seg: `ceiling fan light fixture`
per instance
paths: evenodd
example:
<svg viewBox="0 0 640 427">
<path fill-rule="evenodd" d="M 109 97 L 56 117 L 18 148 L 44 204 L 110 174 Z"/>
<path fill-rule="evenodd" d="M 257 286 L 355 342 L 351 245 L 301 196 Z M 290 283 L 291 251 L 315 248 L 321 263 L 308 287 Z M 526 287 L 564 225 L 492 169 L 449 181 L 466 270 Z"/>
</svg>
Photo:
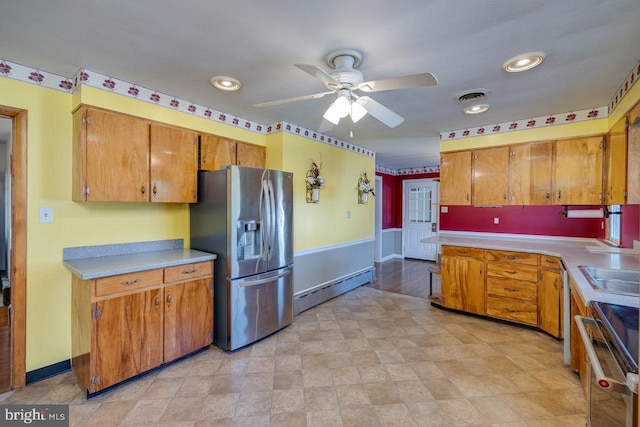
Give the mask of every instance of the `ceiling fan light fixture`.
<svg viewBox="0 0 640 427">
<path fill-rule="evenodd" d="M 512 73 L 525 71 L 534 68 L 542 63 L 546 56 L 545 52 L 531 52 L 516 56 L 510 59 L 501 66 L 504 71 Z"/>
<path fill-rule="evenodd" d="M 341 117 L 338 111 L 334 106 L 336 102 L 333 102 L 326 111 L 323 116 L 324 119 L 330 122 L 336 126 L 339 122 Z"/>
<path fill-rule="evenodd" d="M 216 88 L 220 90 L 227 91 L 235 91 L 241 88 L 241 82 L 233 77 L 225 76 L 213 76 L 210 81 L 212 85 Z"/>
<path fill-rule="evenodd" d="M 351 105 L 351 118 L 353 123 L 356 123 L 367 114 L 367 111 L 364 106 L 357 102 L 352 102 Z"/>
<path fill-rule="evenodd" d="M 350 100 L 345 96 L 340 95 L 332 105 L 332 106 L 341 119 L 345 117 L 351 112 Z"/>
<path fill-rule="evenodd" d="M 471 106 L 463 108 L 463 112 L 470 115 L 483 113 L 489 110 L 490 107 L 489 104 L 476 104 Z"/>
</svg>

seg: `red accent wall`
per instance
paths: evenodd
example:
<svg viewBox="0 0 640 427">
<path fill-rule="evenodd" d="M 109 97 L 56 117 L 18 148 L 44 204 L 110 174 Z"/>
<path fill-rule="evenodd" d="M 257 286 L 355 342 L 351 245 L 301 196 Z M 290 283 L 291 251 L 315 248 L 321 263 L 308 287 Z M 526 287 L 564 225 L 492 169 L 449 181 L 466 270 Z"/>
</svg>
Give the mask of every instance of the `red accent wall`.
<svg viewBox="0 0 640 427">
<path fill-rule="evenodd" d="M 633 240 L 640 240 L 640 205 L 623 205 L 621 208 L 622 213 L 621 220 L 621 246 L 624 248 L 633 248 Z"/>
<path fill-rule="evenodd" d="M 448 213 L 440 213 L 440 230 L 447 230 L 519 234 L 542 235 L 573 237 L 604 238 L 603 219 L 597 218 L 567 218 L 559 214 L 564 211 L 564 206 L 506 206 L 497 208 L 464 206 L 448 206 Z M 494 224 L 494 218 L 499 218 L 499 224 Z M 579 207 L 571 207 L 576 210 Z"/>
<path fill-rule="evenodd" d="M 564 206 L 508 206 L 497 208 L 483 208 L 467 206 L 448 206 L 448 213 L 440 213 L 440 230 L 484 232 L 516 234 L 545 235 L 571 237 L 604 238 L 603 219 L 566 218 L 558 213 L 564 210 Z M 383 177 L 382 228 L 402 228 L 402 203 L 403 181 L 409 179 L 436 178 L 439 174 L 423 174 L 395 176 L 376 172 L 376 175 Z M 621 246 L 625 248 L 633 248 L 633 240 L 640 240 L 640 205 L 623 205 L 621 221 Z M 499 224 L 494 224 L 495 217 L 499 218 Z M 583 208 L 594 208 L 591 206 Z"/>
</svg>

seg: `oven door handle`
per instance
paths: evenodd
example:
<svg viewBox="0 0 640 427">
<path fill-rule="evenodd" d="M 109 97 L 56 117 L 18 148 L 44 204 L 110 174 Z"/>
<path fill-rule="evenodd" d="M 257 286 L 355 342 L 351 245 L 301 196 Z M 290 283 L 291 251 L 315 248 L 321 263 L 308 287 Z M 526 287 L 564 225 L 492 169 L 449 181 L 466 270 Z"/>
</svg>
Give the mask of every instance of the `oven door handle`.
<svg viewBox="0 0 640 427">
<path fill-rule="evenodd" d="M 609 377 L 605 376 L 602 367 L 594 349 L 592 341 L 586 328 L 585 324 L 589 324 L 597 327 L 596 320 L 577 315 L 574 318 L 586 350 L 588 357 L 588 362 L 590 363 L 597 382 L 598 386 L 606 390 L 620 390 L 621 388 L 628 389 L 627 385 Z"/>
</svg>

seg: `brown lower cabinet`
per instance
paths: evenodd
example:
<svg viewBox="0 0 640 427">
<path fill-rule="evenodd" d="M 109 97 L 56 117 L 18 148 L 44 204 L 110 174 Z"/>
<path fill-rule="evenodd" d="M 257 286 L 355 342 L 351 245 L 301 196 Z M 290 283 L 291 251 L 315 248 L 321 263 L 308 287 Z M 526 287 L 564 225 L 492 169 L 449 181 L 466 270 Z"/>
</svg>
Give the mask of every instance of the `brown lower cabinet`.
<svg viewBox="0 0 640 427">
<path fill-rule="evenodd" d="M 89 395 L 99 391 L 209 345 L 213 340 L 213 262 L 209 261 L 90 280 L 82 280 L 74 275 L 72 281 L 72 368 L 82 389 Z"/>
<path fill-rule="evenodd" d="M 448 308 L 538 327 L 553 336 L 562 337 L 562 310 L 561 306 L 562 284 L 559 259 L 540 254 L 443 245 L 441 258 L 442 284 L 442 305 Z"/>
</svg>

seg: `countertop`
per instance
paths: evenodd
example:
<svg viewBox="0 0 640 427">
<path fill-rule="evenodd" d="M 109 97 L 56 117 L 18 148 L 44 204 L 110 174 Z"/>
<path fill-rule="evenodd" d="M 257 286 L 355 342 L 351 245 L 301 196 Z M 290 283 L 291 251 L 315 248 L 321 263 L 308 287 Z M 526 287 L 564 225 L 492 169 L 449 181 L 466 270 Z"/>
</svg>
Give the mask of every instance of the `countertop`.
<svg viewBox="0 0 640 427">
<path fill-rule="evenodd" d="M 639 297 L 620 295 L 594 290 L 577 266 L 585 265 L 603 268 L 609 268 L 631 270 L 640 270 L 640 255 L 637 250 L 624 250 L 608 247 L 596 239 L 573 238 L 550 236 L 520 236 L 485 233 L 457 232 L 441 232 L 440 235 L 421 240 L 422 243 L 427 243 L 501 250 L 509 250 L 543 254 L 561 258 L 576 288 L 585 303 L 597 301 L 639 308 Z"/>
<path fill-rule="evenodd" d="M 154 242 L 145 242 L 130 244 L 107 245 L 65 249 L 63 256 L 63 265 L 82 280 L 88 280 L 117 275 L 199 262 L 209 261 L 217 259 L 215 254 L 189 249 L 182 248 L 182 239 L 168 241 Z"/>
</svg>

